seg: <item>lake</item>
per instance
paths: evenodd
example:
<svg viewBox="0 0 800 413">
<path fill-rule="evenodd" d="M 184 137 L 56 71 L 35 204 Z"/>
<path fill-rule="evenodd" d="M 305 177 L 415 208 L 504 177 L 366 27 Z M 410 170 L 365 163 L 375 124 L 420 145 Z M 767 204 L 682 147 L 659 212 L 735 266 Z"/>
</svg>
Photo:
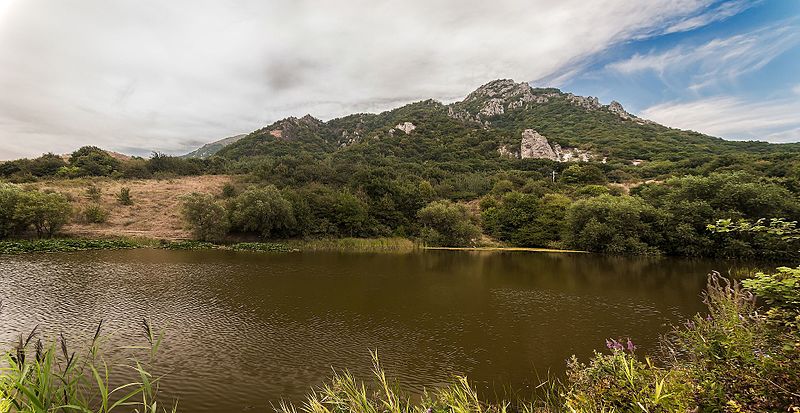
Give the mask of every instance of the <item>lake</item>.
<svg viewBox="0 0 800 413">
<path fill-rule="evenodd" d="M 504 397 L 510 387 L 522 395 L 530 393 L 540 377 L 563 374 L 566 359 L 574 353 L 586 361 L 594 349 L 603 350 L 606 337 L 631 337 L 642 351 L 652 350 L 669 325 L 703 309 L 700 297 L 709 270 L 727 271 L 731 265 L 723 261 L 606 257 L 601 255 L 513 252 L 421 251 L 406 254 L 314 253 L 261 254 L 220 251 L 137 250 L 0 256 L 1 341 L 9 343 L 38 324 L 41 336 L 54 340 L 62 330 L 71 343 L 90 339 L 99 320 L 104 320 L 111 345 L 143 344 L 141 322 L 146 317 L 166 333 L 158 364 L 166 374 L 161 389 L 170 397 L 177 397 L 182 412 L 272 411 L 270 405 L 282 398 L 295 401 L 332 374 L 331 367 L 368 377 L 371 364 L 369 350 L 377 350 L 387 374 L 412 391 L 448 383 L 456 374 L 468 376 L 488 399 Z"/>
</svg>

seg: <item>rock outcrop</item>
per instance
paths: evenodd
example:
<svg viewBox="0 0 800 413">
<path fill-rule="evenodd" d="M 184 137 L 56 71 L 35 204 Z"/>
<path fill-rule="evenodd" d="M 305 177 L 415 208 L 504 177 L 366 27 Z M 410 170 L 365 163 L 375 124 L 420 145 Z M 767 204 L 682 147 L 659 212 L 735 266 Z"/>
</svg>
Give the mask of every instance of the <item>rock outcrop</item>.
<svg viewBox="0 0 800 413">
<path fill-rule="evenodd" d="M 394 129 L 402 131 L 407 135 L 411 133 L 416 127 L 413 123 L 409 122 L 404 122 L 397 125 L 396 125 Z"/>
<path fill-rule="evenodd" d="M 558 156 L 548 142 L 547 138 L 532 129 L 525 129 L 522 134 L 522 138 L 520 148 L 520 155 L 521 159 L 527 159 L 531 158 L 538 159 L 547 159 L 555 161 L 560 161 Z"/>
<path fill-rule="evenodd" d="M 527 129 L 523 131 L 519 155 L 520 159 L 547 159 L 559 162 L 589 162 L 596 156 L 590 151 L 574 148 L 562 147 L 556 143 L 550 144 L 546 137 L 531 129 Z M 517 155 L 503 146 L 497 150 L 501 156 Z"/>
</svg>

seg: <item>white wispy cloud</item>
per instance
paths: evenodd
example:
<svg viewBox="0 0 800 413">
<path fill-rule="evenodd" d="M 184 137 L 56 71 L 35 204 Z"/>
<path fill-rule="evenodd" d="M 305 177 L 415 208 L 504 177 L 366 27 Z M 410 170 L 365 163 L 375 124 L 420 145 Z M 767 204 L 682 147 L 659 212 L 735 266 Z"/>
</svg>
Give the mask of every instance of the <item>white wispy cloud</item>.
<svg viewBox="0 0 800 413">
<path fill-rule="evenodd" d="M 722 21 L 739 14 L 748 9 L 754 7 L 763 2 L 760 0 L 735 0 L 733 1 L 727 1 L 702 11 L 696 15 L 688 18 L 681 19 L 668 27 L 664 31 L 665 34 L 689 31 L 717 22 Z"/>
<path fill-rule="evenodd" d="M 207 0 L 12 0 L 1 0 L 0 27 L 0 159 L 49 151 L 64 152 L 89 143 L 124 152 L 144 153 L 150 149 L 176 153 L 208 141 L 257 128 L 285 116 L 309 113 L 325 119 L 356 111 L 376 111 L 421 98 L 450 99 L 461 96 L 490 79 L 508 77 L 523 81 L 561 74 L 614 44 L 673 27 L 692 27 L 710 20 L 696 20 L 716 2 L 709 0 L 608 0 L 604 2 L 531 0 L 410 0 L 394 2 L 367 0 L 235 0 L 223 2 Z"/>
<path fill-rule="evenodd" d="M 636 54 L 626 59 L 612 63 L 606 66 L 610 70 L 629 75 L 649 71 L 659 74 L 663 78 L 670 78 L 670 83 L 676 83 L 671 79 L 678 79 L 678 83 L 687 82 L 685 86 L 692 90 L 697 91 L 725 81 L 733 81 L 744 74 L 759 70 L 775 58 L 800 42 L 800 28 L 794 24 L 786 26 L 773 26 L 750 32 L 712 40 L 700 45 L 679 45 L 664 51 L 653 52 L 645 54 Z"/>
<path fill-rule="evenodd" d="M 725 96 L 718 96 L 686 102 L 665 103 L 650 107 L 640 112 L 640 116 L 673 127 L 693 130 L 711 135 L 732 139 L 747 140 L 751 139 L 778 142 L 800 141 L 800 119 L 797 115 L 800 111 L 800 99 L 780 99 L 761 102 L 749 102 L 737 97 Z"/>
</svg>

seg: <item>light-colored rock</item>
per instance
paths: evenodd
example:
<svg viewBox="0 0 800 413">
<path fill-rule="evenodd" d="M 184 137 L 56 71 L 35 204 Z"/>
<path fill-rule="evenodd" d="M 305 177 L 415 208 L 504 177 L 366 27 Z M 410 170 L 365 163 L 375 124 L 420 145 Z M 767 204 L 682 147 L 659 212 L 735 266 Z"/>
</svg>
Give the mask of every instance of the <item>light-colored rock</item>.
<svg viewBox="0 0 800 413">
<path fill-rule="evenodd" d="M 531 158 L 538 159 L 549 159 L 557 162 L 559 159 L 553 148 L 550 145 L 547 138 L 532 129 L 527 129 L 523 131 L 520 149 L 520 159 L 527 159 Z"/>
<path fill-rule="evenodd" d="M 519 158 L 519 154 L 518 152 L 509 150 L 507 146 L 504 145 L 497 149 L 497 151 L 501 157 L 504 157 L 514 159 Z"/>
<path fill-rule="evenodd" d="M 404 122 L 395 126 L 395 129 L 402 131 L 406 134 L 410 134 L 412 131 L 416 129 L 416 127 L 413 123 L 409 122 Z"/>
<path fill-rule="evenodd" d="M 608 110 L 612 113 L 616 115 L 625 120 L 629 120 L 635 117 L 627 112 L 624 108 L 620 103 L 616 101 L 612 101 L 608 106 Z"/>
<path fill-rule="evenodd" d="M 523 130 L 519 157 L 522 159 L 547 159 L 559 162 L 589 162 L 596 156 L 590 151 L 574 148 L 566 147 L 562 147 L 557 143 L 550 144 L 546 137 L 531 129 Z M 498 149 L 499 153 L 505 147 Z"/>
<path fill-rule="evenodd" d="M 480 114 L 487 116 L 493 116 L 505 113 L 503 103 L 505 102 L 501 99 L 493 98 L 486 102 L 485 106 L 481 109 Z"/>
</svg>

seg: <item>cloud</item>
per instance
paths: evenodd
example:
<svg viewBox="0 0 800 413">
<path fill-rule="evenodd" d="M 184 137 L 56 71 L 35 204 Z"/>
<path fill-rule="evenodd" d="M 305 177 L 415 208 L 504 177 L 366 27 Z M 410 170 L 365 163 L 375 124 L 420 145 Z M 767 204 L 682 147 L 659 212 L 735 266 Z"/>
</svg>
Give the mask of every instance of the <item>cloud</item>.
<svg viewBox="0 0 800 413">
<path fill-rule="evenodd" d="M 242 0 L 223 2 L 208 0 L 58 0 L 5 0 L 0 26 L 0 159 L 45 152 L 68 152 L 85 143 L 142 154 L 155 150 L 177 153 L 186 151 L 189 146 L 252 130 L 286 116 L 309 113 L 325 119 L 357 111 L 379 111 L 414 100 L 432 97 L 446 100 L 460 97 L 490 79 L 509 77 L 520 81 L 561 75 L 586 58 L 622 42 L 695 19 L 715 4 L 712 0 L 656 0 L 644 2 L 609 0 L 605 2 L 528 0 L 409 0 L 401 2 L 300 0 Z"/>
<path fill-rule="evenodd" d="M 796 84 L 792 89 L 793 93 L 800 95 L 800 84 Z"/>
<path fill-rule="evenodd" d="M 663 78 L 678 79 L 678 84 L 688 78 L 688 89 L 698 91 L 725 81 L 732 81 L 745 74 L 759 70 L 771 61 L 800 42 L 800 31 L 796 25 L 769 27 L 743 34 L 722 38 L 717 38 L 700 45 L 680 45 L 667 50 L 642 54 L 637 53 L 629 58 L 609 64 L 606 68 L 619 73 L 629 75 L 645 72 L 654 72 Z"/>
<path fill-rule="evenodd" d="M 666 103 L 650 107 L 640 112 L 641 117 L 682 129 L 688 129 L 715 136 L 740 140 L 764 140 L 772 142 L 793 142 L 800 141 L 800 118 L 796 117 L 800 110 L 800 102 L 796 99 L 780 99 L 763 102 L 752 103 L 736 97 L 726 96 L 719 96 L 681 103 Z"/>
<path fill-rule="evenodd" d="M 725 20 L 738 14 L 763 2 L 759 0 L 735 0 L 721 3 L 689 18 L 682 19 L 678 21 L 664 30 L 665 34 L 690 31 L 713 23 Z"/>
</svg>

